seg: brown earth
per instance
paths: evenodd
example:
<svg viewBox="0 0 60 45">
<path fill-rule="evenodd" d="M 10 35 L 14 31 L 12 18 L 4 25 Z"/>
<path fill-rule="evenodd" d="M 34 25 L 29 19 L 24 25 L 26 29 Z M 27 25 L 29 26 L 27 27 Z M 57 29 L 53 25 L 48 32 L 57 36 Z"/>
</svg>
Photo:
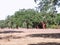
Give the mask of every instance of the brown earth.
<svg viewBox="0 0 60 45">
<path fill-rule="evenodd" d="M 60 29 L 27 29 L 23 28 L 15 29 L 10 29 L 6 28 L 4 29 L 0 29 L 0 45 L 49 45 L 47 44 L 51 45 L 49 44 L 54 45 L 60 45 Z"/>
</svg>

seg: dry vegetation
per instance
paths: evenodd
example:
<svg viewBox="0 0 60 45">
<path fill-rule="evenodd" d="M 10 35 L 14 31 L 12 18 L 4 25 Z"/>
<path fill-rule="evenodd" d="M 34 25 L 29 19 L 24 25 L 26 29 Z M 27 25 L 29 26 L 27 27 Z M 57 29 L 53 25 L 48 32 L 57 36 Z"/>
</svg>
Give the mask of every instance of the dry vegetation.
<svg viewBox="0 0 60 45">
<path fill-rule="evenodd" d="M 21 29 L 23 28 L 15 29 L 11 29 L 5 28 L 7 29 L 0 29 L 0 45 L 60 45 L 60 29 Z"/>
</svg>

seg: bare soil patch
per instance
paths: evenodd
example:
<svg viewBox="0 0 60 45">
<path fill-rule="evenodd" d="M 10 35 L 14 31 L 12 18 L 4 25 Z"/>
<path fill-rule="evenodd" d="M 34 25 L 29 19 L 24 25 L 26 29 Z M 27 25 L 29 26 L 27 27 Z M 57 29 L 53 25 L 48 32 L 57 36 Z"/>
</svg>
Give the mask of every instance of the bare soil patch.
<svg viewBox="0 0 60 45">
<path fill-rule="evenodd" d="M 0 29 L 0 45 L 60 45 L 60 29 L 30 29 L 21 28 L 17 29 Z"/>
</svg>

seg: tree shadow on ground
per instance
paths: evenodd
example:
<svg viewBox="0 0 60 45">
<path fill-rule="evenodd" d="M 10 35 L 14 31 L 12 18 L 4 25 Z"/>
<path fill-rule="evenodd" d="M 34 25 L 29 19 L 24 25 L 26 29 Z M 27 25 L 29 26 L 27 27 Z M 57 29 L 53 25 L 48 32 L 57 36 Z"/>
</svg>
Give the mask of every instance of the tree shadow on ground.
<svg viewBox="0 0 60 45">
<path fill-rule="evenodd" d="M 30 45 L 60 45 L 60 43 L 56 43 L 55 42 L 51 43 L 44 43 L 32 44 L 27 44 Z"/>
<path fill-rule="evenodd" d="M 19 39 L 23 37 L 20 36 L 8 35 L 9 36 L 0 37 L 0 39 Z"/>
<path fill-rule="evenodd" d="M 18 39 L 22 37 L 19 36 L 10 35 L 2 37 L 0 35 L 0 39 L 11 39 L 9 38 L 14 39 Z M 0 32 L 0 34 L 12 33 L 23 33 L 23 31 L 4 31 Z"/>
<path fill-rule="evenodd" d="M 0 32 L 0 34 L 3 33 L 22 33 L 24 31 L 4 31 Z"/>
<path fill-rule="evenodd" d="M 26 35 L 29 37 L 38 37 L 49 38 L 60 38 L 60 33 L 54 33 L 50 34 L 34 34 Z"/>
</svg>

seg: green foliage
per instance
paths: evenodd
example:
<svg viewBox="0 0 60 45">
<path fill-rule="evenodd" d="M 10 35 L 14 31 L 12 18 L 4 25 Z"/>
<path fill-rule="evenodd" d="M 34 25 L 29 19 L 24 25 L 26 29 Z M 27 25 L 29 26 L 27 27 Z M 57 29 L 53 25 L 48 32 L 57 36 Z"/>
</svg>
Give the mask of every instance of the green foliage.
<svg viewBox="0 0 60 45">
<path fill-rule="evenodd" d="M 0 26 L 1 28 L 5 27 L 14 28 L 22 27 L 23 28 L 33 28 L 33 22 L 37 22 L 38 23 L 42 21 L 45 21 L 47 26 L 47 28 L 58 28 L 55 26 L 59 26 L 60 24 L 60 14 L 55 14 L 55 15 L 52 13 L 48 13 L 38 12 L 32 9 L 26 9 L 28 10 L 24 9 L 22 9 L 20 10 L 15 12 L 14 15 L 10 16 L 6 16 L 8 17 L 4 20 L 1 20 L 0 22 Z"/>
<path fill-rule="evenodd" d="M 32 9 L 24 10 L 26 9 L 22 9 L 20 10 L 15 12 L 15 14 L 11 16 L 7 16 L 6 22 L 8 27 L 16 27 L 14 28 L 19 27 L 23 27 L 27 28 L 27 23 L 28 25 L 28 27 L 32 28 L 32 23 L 33 21 L 37 21 L 37 17 L 36 20 L 34 19 L 38 13 L 38 12 Z"/>
<path fill-rule="evenodd" d="M 47 27 L 51 27 L 49 26 L 50 24 L 52 28 L 53 27 L 55 27 L 51 25 L 58 25 L 60 24 L 60 15 L 58 13 L 57 15 L 56 6 L 60 6 L 60 1 L 59 3 L 60 0 L 34 0 L 34 1 L 37 5 L 38 12 L 40 9 L 40 13 L 43 15 L 40 15 L 44 18 L 41 18 L 41 20 L 47 22 Z"/>
<path fill-rule="evenodd" d="M 5 22 L 4 20 L 0 20 L 0 27 L 2 28 L 6 27 Z"/>
<path fill-rule="evenodd" d="M 59 3 L 60 0 L 35 0 L 34 1 L 37 5 L 37 9 L 44 12 L 51 11 L 55 12 L 54 11 L 56 10 L 56 6 L 59 6 L 60 5 L 60 1 Z"/>
</svg>

